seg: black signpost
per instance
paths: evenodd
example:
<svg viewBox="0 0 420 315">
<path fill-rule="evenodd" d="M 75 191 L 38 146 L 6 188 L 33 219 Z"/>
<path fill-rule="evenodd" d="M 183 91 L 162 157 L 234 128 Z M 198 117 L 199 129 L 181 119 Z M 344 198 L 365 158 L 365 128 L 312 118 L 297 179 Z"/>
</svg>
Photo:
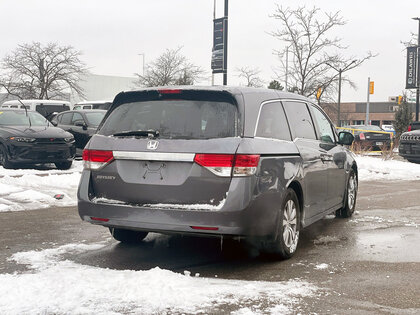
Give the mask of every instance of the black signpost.
<svg viewBox="0 0 420 315">
<path fill-rule="evenodd" d="M 212 54 L 211 68 L 214 73 L 223 73 L 227 70 L 226 49 L 225 43 L 226 39 L 227 30 L 226 25 L 227 27 L 227 17 L 222 17 L 224 18 L 215 19 L 214 22 L 213 45 Z"/>
<path fill-rule="evenodd" d="M 211 68 L 213 74 L 218 73 L 223 73 L 223 85 L 227 85 L 227 65 L 228 29 L 228 0 L 225 0 L 224 17 L 216 19 L 214 19 L 213 45 L 212 53 Z"/>
<path fill-rule="evenodd" d="M 418 32 L 418 41 L 417 46 L 407 47 L 407 62 L 406 83 L 406 89 L 416 89 L 416 107 L 415 120 L 419 122 L 420 92 L 420 18 L 418 17 L 412 19 L 417 20 L 419 29 Z"/>
<path fill-rule="evenodd" d="M 407 50 L 407 59 L 406 78 L 406 89 L 412 89 L 417 88 L 417 58 L 418 48 L 419 47 L 416 46 L 412 47 L 408 47 Z"/>
</svg>

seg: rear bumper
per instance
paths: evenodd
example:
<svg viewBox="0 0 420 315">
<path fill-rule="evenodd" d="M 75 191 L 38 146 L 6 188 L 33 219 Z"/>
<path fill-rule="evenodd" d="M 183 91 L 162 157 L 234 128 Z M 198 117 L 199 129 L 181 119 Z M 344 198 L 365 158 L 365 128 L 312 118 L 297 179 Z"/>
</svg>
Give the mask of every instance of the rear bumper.
<svg viewBox="0 0 420 315">
<path fill-rule="evenodd" d="M 382 140 L 378 139 L 379 140 L 374 139 L 376 140 L 355 140 L 355 142 L 353 143 L 360 145 L 360 147 L 364 149 L 381 150 L 384 148 L 390 148 L 391 144 L 391 140 L 389 139 Z"/>
<path fill-rule="evenodd" d="M 246 181 L 239 181 L 234 187 L 233 191 L 229 191 L 225 204 L 221 209 L 211 210 L 190 209 L 185 210 L 127 205 L 115 203 L 102 203 L 91 201 L 88 195 L 90 171 L 83 171 L 78 192 L 78 209 L 81 219 L 90 223 L 104 226 L 163 233 L 197 234 L 211 236 L 266 236 L 273 235 L 276 225 L 278 211 L 272 206 L 278 204 L 281 199 L 278 193 L 264 193 L 245 202 L 246 196 L 245 190 L 250 191 Z M 109 220 L 107 222 L 91 219 L 98 218 Z M 210 230 L 193 228 L 193 227 L 214 228 Z"/>
<path fill-rule="evenodd" d="M 9 143 L 7 146 L 10 161 L 14 163 L 49 163 L 71 161 L 74 159 L 75 153 L 76 151 L 74 143 L 45 144 L 31 143 Z"/>
</svg>

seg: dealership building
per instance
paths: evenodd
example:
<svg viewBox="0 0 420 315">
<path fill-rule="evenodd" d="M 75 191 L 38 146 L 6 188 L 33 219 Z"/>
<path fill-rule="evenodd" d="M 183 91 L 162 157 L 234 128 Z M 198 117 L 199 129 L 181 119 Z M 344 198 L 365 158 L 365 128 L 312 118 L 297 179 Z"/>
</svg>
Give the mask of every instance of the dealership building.
<svg viewBox="0 0 420 315">
<path fill-rule="evenodd" d="M 380 126 L 392 124 L 395 120 L 395 112 L 398 110 L 399 106 L 396 99 L 390 97 L 390 101 L 386 102 L 369 102 L 369 122 L 366 122 L 366 114 L 367 102 L 351 102 L 341 103 L 340 110 L 340 126 L 353 125 L 363 125 L 368 124 Z M 328 104 L 321 104 L 321 105 L 335 124 L 337 121 L 337 103 L 330 103 Z M 415 111 L 415 104 L 410 104 L 413 114 Z"/>
</svg>

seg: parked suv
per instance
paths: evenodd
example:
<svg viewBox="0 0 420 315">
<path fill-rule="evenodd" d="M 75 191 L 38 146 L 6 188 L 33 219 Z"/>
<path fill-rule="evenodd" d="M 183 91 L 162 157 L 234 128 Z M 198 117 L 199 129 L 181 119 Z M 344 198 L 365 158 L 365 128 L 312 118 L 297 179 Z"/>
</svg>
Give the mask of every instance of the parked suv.
<svg viewBox="0 0 420 315">
<path fill-rule="evenodd" d="M 251 237 L 260 241 L 262 249 L 285 258 L 291 257 L 297 248 L 300 230 L 334 211 L 338 217 L 350 217 L 355 209 L 357 189 L 357 164 L 345 145 L 352 144 L 353 136 L 345 131 L 337 135 L 333 125 L 321 108 L 299 95 L 266 89 L 215 87 L 183 87 L 179 88 L 154 88 L 118 94 L 98 130 L 87 145 L 83 153 L 84 167 L 78 191 L 78 206 L 80 217 L 87 222 L 108 227 L 114 238 L 123 242 L 141 241 L 149 232 L 193 234 L 212 236 Z"/>
<path fill-rule="evenodd" d="M 56 126 L 70 133 L 74 136 L 76 148 L 76 155 L 81 156 L 84 148 L 90 138 L 96 131 L 106 112 L 105 110 L 73 110 L 63 112 L 57 115 L 51 119 L 51 123 Z"/>
</svg>

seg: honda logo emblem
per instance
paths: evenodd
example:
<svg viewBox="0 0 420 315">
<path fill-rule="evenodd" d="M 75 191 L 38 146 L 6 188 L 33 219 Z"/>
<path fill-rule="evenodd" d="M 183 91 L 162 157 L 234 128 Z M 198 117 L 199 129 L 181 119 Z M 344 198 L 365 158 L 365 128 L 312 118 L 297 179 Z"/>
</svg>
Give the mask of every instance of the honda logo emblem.
<svg viewBox="0 0 420 315">
<path fill-rule="evenodd" d="M 147 144 L 147 149 L 152 150 L 156 150 L 159 144 L 160 143 L 156 140 L 149 140 Z"/>
</svg>

